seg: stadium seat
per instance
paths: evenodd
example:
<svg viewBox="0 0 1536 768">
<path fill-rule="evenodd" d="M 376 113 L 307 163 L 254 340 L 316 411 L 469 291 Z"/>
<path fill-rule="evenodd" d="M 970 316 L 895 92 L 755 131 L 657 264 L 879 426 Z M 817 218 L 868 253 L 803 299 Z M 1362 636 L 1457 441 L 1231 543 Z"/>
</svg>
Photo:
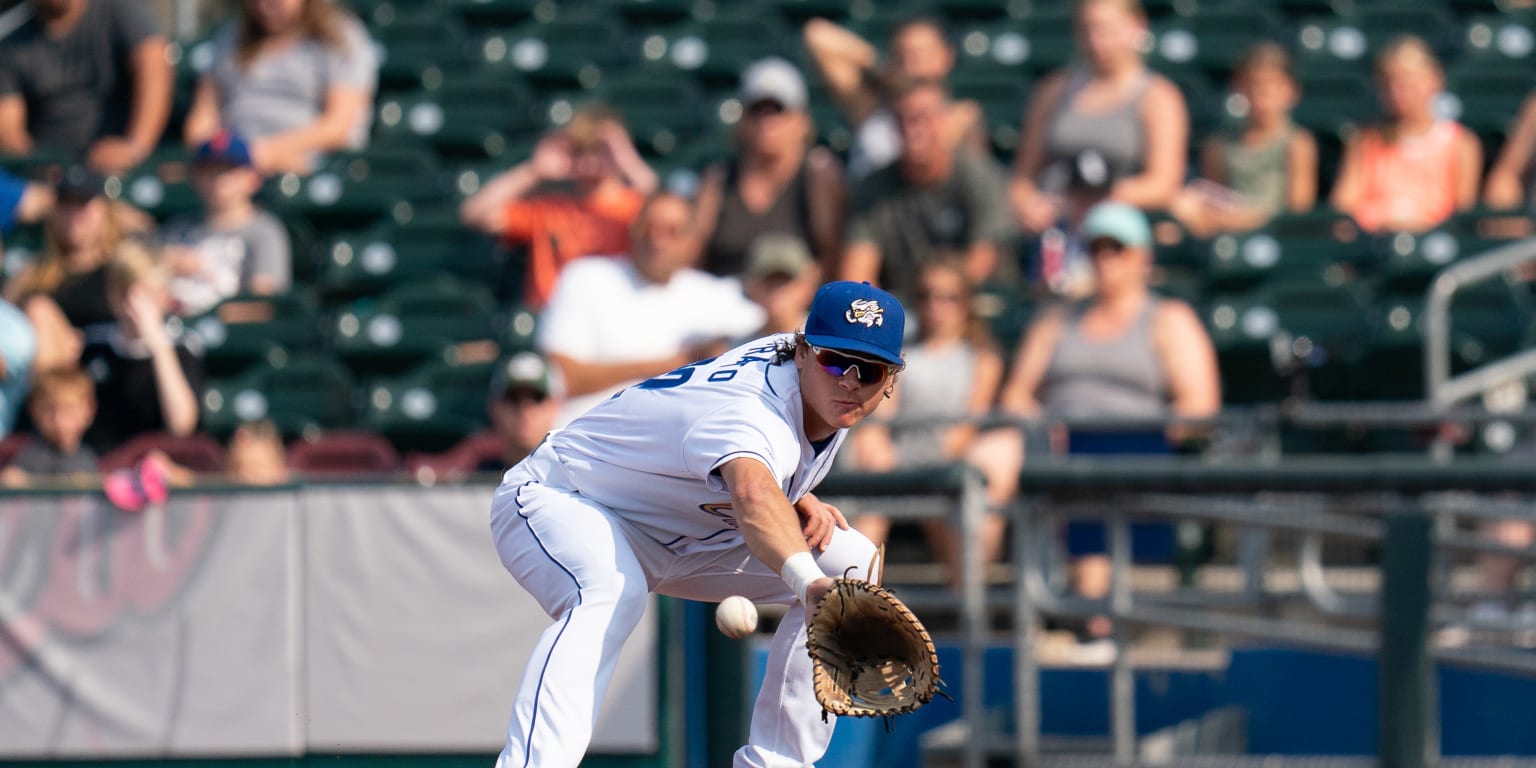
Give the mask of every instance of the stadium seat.
<svg viewBox="0 0 1536 768">
<path fill-rule="evenodd" d="M 658 30 L 640 40 L 640 55 L 645 61 L 675 69 L 690 76 L 707 88 L 734 89 L 738 84 L 741 72 L 753 61 L 768 56 L 784 56 L 785 52 L 797 49 L 795 33 L 781 24 L 775 16 L 752 12 L 751 6 L 746 9 L 723 10 L 710 19 L 690 21 Z"/>
<path fill-rule="evenodd" d="M 391 14 L 388 23 L 375 22 L 371 30 L 382 54 L 378 71 L 379 89 L 383 92 L 413 89 L 441 81 L 446 73 L 468 69 L 476 62 L 469 54 L 471 47 L 467 33 L 457 18 L 446 16 L 429 4 L 422 9 Z"/>
<path fill-rule="evenodd" d="M 1350 399 L 1350 375 L 1359 356 L 1369 317 L 1357 286 L 1329 286 L 1309 282 L 1267 285 L 1252 293 L 1216 297 L 1206 311 L 1207 324 L 1219 355 L 1225 401 L 1233 403 L 1269 402 L 1289 398 Z"/>
<path fill-rule="evenodd" d="M 1380 259 L 1377 269 L 1383 289 L 1395 293 L 1423 292 L 1436 273 L 1458 260 L 1488 250 L 1491 243 L 1471 238 L 1459 238 L 1452 232 L 1443 229 L 1419 234 L 1398 233 L 1385 238 L 1380 243 Z"/>
<path fill-rule="evenodd" d="M 1153 25 L 1153 49 L 1150 61 L 1154 67 L 1197 68 L 1224 83 L 1235 65 L 1248 50 L 1259 41 L 1280 39 L 1282 26 L 1274 15 L 1257 9 L 1240 7 L 1201 8 L 1196 14 L 1166 18 Z"/>
<path fill-rule="evenodd" d="M 101 457 L 98 463 L 99 470 L 104 473 L 132 467 L 154 450 L 161 452 L 177 465 L 198 473 L 211 473 L 222 472 L 225 467 L 225 452 L 219 442 L 204 433 L 181 436 L 155 433 L 138 436 Z"/>
<path fill-rule="evenodd" d="M 951 92 L 956 99 L 973 99 L 980 105 L 987 123 L 989 140 L 995 151 L 1002 153 L 1012 153 L 1017 147 L 1019 132 L 1027 106 L 1032 84 L 1030 78 L 1016 69 L 988 66 L 978 66 L 974 63 L 984 59 L 964 58 L 965 64 L 956 68 L 950 77 Z"/>
<path fill-rule="evenodd" d="M 677 76 L 676 71 L 666 67 L 655 66 L 642 68 L 611 78 L 595 92 L 596 96 L 619 111 L 623 117 L 637 148 L 648 158 L 665 157 L 675 152 L 689 139 L 705 129 L 703 96 L 689 78 Z"/>
<path fill-rule="evenodd" d="M 1424 359 L 1423 292 L 1410 292 L 1405 294 L 1385 296 L 1377 304 L 1367 351 L 1361 362 L 1359 378 L 1362 383 L 1358 396 L 1363 399 L 1390 400 L 1418 399 L 1424 397 Z M 1495 283 L 1476 286 L 1456 296 L 1450 308 L 1450 338 L 1451 369 L 1454 375 L 1508 355 L 1526 345 L 1525 329 L 1530 327 L 1531 309 L 1508 285 Z"/>
<path fill-rule="evenodd" d="M 1069 9 L 1038 10 L 1026 20 L 1008 19 L 971 26 L 961 30 L 959 50 L 963 56 L 988 58 L 999 66 L 1020 69 L 1036 79 L 1071 62 L 1075 53 L 1073 19 Z"/>
<path fill-rule="evenodd" d="M 269 181 L 265 197 L 271 210 L 282 219 L 300 219 L 316 232 L 367 228 L 383 222 L 408 218 L 414 213 L 408 194 L 434 186 L 417 180 L 417 187 L 413 188 L 387 180 L 370 178 L 362 181 L 354 181 L 333 170 L 325 169 L 306 177 L 288 173 Z"/>
<path fill-rule="evenodd" d="M 361 299 L 350 304 L 337 314 L 334 324 L 333 348 L 347 365 L 359 373 L 385 375 L 398 374 L 427 361 L 436 360 L 451 362 L 459 361 L 461 348 L 474 349 L 489 347 L 493 357 L 497 345 L 494 301 L 491 292 L 483 286 L 465 283 L 451 277 L 443 277 L 399 286 L 377 299 Z"/>
<path fill-rule="evenodd" d="M 430 363 L 397 379 L 379 382 L 369 389 L 361 425 L 383 436 L 402 451 L 441 452 L 486 425 L 488 388 L 492 373 L 491 362 L 458 365 L 443 363 Z"/>
<path fill-rule="evenodd" d="M 469 435 L 448 449 L 438 453 L 416 452 L 408 453 L 406 458 L 407 470 L 419 481 L 457 480 L 480 471 L 482 466 L 489 465 L 501 466 L 501 442 L 497 435 L 488 430 Z"/>
<path fill-rule="evenodd" d="M 847 23 L 852 4 L 846 0 L 767 0 L 767 4 L 783 23 L 797 30 L 806 22 L 814 18 L 822 18 L 841 24 Z"/>
<path fill-rule="evenodd" d="M 457 17 L 470 29 L 497 28 L 508 28 L 523 24 L 533 18 L 540 5 L 545 4 L 543 0 L 448 0 L 443 5 L 446 12 Z"/>
<path fill-rule="evenodd" d="M 368 432 L 341 431 L 323 433 L 316 436 L 297 440 L 288 447 L 288 467 L 303 475 L 324 480 L 344 480 L 361 475 L 394 473 L 401 469 L 400 457 L 391 445 L 380 436 Z"/>
<path fill-rule="evenodd" d="M 694 0 L 598 0 L 606 12 L 623 21 L 630 28 L 664 25 L 681 21 L 695 14 L 698 3 Z"/>
<path fill-rule="evenodd" d="M 390 287 L 451 274 L 474 283 L 488 284 L 499 277 L 503 260 L 493 238 L 462 227 L 455 220 L 450 226 L 439 222 L 425 221 L 400 225 L 388 224 L 364 234 L 338 237 L 331 245 L 316 287 L 331 301 L 382 292 Z"/>
<path fill-rule="evenodd" d="M 243 295 L 230 298 L 204 313 L 187 320 L 187 325 L 197 333 L 205 348 L 205 365 L 208 375 L 215 377 L 231 376 L 262 361 L 276 365 L 290 355 L 311 350 L 319 344 L 320 319 L 313 296 L 303 289 L 296 289 L 282 295 Z"/>
<path fill-rule="evenodd" d="M 508 32 L 495 34 L 486 38 L 482 46 L 483 64 L 493 70 L 510 68 L 540 89 L 571 89 L 597 87 L 605 72 L 627 62 L 628 52 L 622 28 L 614 19 L 588 13 L 572 13 L 546 21 L 533 21 Z"/>
<path fill-rule="evenodd" d="M 0 438 L 0 468 L 7 466 L 27 443 L 32 439 L 30 435 L 15 433 Z"/>
<path fill-rule="evenodd" d="M 125 200 L 134 206 L 150 214 L 158 221 L 164 223 L 175 219 L 198 215 L 202 209 L 201 201 L 191 183 L 186 179 L 169 180 L 154 172 L 142 170 L 123 181 L 122 195 Z"/>
<path fill-rule="evenodd" d="M 479 159 L 500 157 L 524 135 L 537 135 L 544 123 L 543 115 L 527 84 L 512 73 L 480 73 L 446 81 L 437 88 L 381 99 L 377 106 L 376 132 L 381 139 L 397 142 L 423 142 L 441 157 Z"/>
<path fill-rule="evenodd" d="M 1462 54 L 1457 62 L 1457 68 L 1501 73 L 1529 66 L 1536 54 L 1536 12 L 1530 9 L 1482 13 L 1467 19 L 1461 43 Z"/>
<path fill-rule="evenodd" d="M 203 429 L 224 440 L 243 422 L 269 419 L 285 437 L 315 433 L 320 430 L 345 427 L 351 424 L 353 411 L 353 378 L 339 362 L 327 355 L 308 354 L 287 357 L 279 364 L 259 366 L 233 379 L 210 382 L 203 393 Z"/>
<path fill-rule="evenodd" d="M 1260 230 L 1252 233 L 1219 235 L 1210 241 L 1206 253 L 1206 275 L 1212 287 L 1222 290 L 1246 289 L 1267 282 L 1310 282 L 1339 285 L 1354 277 L 1360 265 L 1370 261 L 1369 245 L 1362 241 L 1352 243 L 1326 238 L 1281 237 L 1271 230 Z"/>
</svg>

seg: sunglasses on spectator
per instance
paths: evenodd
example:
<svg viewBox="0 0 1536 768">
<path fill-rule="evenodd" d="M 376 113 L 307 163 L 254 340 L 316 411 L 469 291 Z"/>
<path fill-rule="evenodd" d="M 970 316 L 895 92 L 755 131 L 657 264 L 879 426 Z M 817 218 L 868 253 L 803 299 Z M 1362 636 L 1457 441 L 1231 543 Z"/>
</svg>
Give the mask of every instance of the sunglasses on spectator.
<svg viewBox="0 0 1536 768">
<path fill-rule="evenodd" d="M 818 366 L 837 379 L 843 377 L 849 370 L 853 370 L 859 383 L 864 385 L 875 384 L 885 380 L 896 367 L 888 363 L 866 359 L 831 350 L 810 346 Z"/>
<path fill-rule="evenodd" d="M 1091 256 L 1107 255 L 1118 255 L 1122 253 L 1126 250 L 1126 246 L 1122 243 L 1111 238 L 1098 238 L 1090 242 L 1088 249 Z"/>
<path fill-rule="evenodd" d="M 510 387 L 503 395 L 503 400 L 509 403 L 521 406 L 543 404 L 548 398 L 547 394 L 521 387 Z"/>
<path fill-rule="evenodd" d="M 769 99 L 762 99 L 747 106 L 746 114 L 750 116 L 757 117 L 781 114 L 786 111 L 784 106 L 776 101 Z"/>
</svg>

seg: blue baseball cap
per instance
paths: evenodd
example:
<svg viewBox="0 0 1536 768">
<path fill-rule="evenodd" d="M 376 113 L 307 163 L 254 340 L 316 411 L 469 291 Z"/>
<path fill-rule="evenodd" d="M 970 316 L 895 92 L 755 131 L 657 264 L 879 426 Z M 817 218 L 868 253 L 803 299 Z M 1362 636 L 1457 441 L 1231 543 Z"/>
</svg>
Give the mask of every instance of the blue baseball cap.
<svg viewBox="0 0 1536 768">
<path fill-rule="evenodd" d="M 901 353 L 905 329 L 905 310 L 895 296 L 866 282 L 836 281 L 824 285 L 816 292 L 805 326 L 805 340 L 814 346 L 866 356 L 895 365 L 904 364 Z"/>
<path fill-rule="evenodd" d="M 27 187 L 27 182 L 0 170 L 0 233 L 9 233 L 16 223 L 18 211 Z"/>
<path fill-rule="evenodd" d="M 1086 216 L 1081 227 L 1081 239 L 1087 243 L 1100 238 L 1111 239 L 1126 247 L 1145 248 L 1152 244 L 1151 228 L 1145 215 L 1139 209 L 1123 203 L 1110 201 L 1101 203 L 1093 207 Z"/>
<path fill-rule="evenodd" d="M 214 163 L 237 167 L 251 167 L 253 163 L 249 143 L 239 135 L 227 130 L 223 130 L 199 146 L 194 155 L 194 163 Z"/>
</svg>

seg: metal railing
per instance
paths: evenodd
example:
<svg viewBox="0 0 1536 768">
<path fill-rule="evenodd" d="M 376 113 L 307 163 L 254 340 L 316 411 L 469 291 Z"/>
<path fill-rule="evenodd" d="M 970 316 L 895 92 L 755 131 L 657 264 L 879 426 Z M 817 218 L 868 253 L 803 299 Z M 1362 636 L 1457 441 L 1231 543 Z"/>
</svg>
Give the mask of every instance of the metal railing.
<svg viewBox="0 0 1536 768">
<path fill-rule="evenodd" d="M 1522 380 L 1536 373 L 1536 349 L 1527 349 L 1453 377 L 1450 370 L 1450 305 L 1457 292 L 1467 287 L 1501 277 L 1516 269 L 1536 261 L 1536 239 L 1519 241 L 1478 256 L 1455 263 L 1438 273 L 1429 288 L 1423 317 L 1425 337 L 1424 354 L 1425 393 L 1431 406 L 1445 407 L 1473 398 L 1508 382 Z"/>
<path fill-rule="evenodd" d="M 1448 465 L 1426 459 L 1357 458 L 1297 459 L 1282 464 L 1248 461 L 1220 464 L 1202 460 L 1076 459 L 1027 467 L 1022 473 L 1022 505 L 1015 524 L 1014 753 L 1022 766 L 1044 765 L 1040 737 L 1039 631 L 1045 617 L 1111 617 L 1116 649 L 1110 669 L 1111 735 L 1114 765 L 1131 766 L 1137 759 L 1132 668 L 1126 652 L 1133 627 L 1160 626 L 1327 650 L 1378 655 L 1382 665 L 1383 692 L 1380 740 L 1382 765 L 1418 767 L 1437 756 L 1429 659 L 1536 676 L 1536 656 L 1509 648 L 1429 648 L 1431 628 L 1468 619 L 1458 605 L 1466 596 L 1450 588 L 1448 560 L 1461 553 L 1496 554 L 1531 559 L 1536 553 L 1496 543 L 1458 529 L 1457 523 L 1513 518 L 1536 522 L 1536 506 L 1505 494 L 1536 495 L 1536 473 L 1523 466 L 1483 461 Z M 1264 586 L 1263 559 L 1274 547 L 1239 546 L 1238 570 L 1246 575 L 1241 591 L 1209 592 L 1191 586 L 1160 595 L 1131 589 L 1131 521 L 1149 519 L 1230 525 L 1264 541 L 1265 532 L 1285 532 L 1269 541 L 1291 540 L 1298 568 L 1301 598 L 1311 607 L 1311 618 L 1269 615 L 1275 596 Z M 1109 596 L 1099 601 L 1068 596 L 1054 586 L 1051 570 L 1057 523 L 1062 517 L 1105 519 L 1112 570 Z M 1322 556 L 1324 539 L 1360 542 L 1381 548 L 1381 578 L 1375 588 L 1344 594 L 1329 585 Z"/>
</svg>

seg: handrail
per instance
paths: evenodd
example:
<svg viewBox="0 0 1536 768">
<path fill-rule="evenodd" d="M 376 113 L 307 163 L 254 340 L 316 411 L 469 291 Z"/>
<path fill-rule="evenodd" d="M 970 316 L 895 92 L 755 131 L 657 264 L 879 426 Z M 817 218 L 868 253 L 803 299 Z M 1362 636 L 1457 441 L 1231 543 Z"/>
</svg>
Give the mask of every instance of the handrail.
<svg viewBox="0 0 1536 768">
<path fill-rule="evenodd" d="M 1456 292 L 1469 285 L 1487 281 L 1521 265 L 1536 261 L 1536 238 L 1513 243 L 1446 267 L 1433 280 L 1427 294 L 1423 320 L 1425 324 L 1424 367 L 1426 398 L 1432 406 L 1443 408 L 1479 395 L 1491 388 L 1510 380 L 1536 373 L 1536 350 L 1529 350 L 1477 368 L 1452 378 L 1450 371 L 1449 306 Z"/>
</svg>

